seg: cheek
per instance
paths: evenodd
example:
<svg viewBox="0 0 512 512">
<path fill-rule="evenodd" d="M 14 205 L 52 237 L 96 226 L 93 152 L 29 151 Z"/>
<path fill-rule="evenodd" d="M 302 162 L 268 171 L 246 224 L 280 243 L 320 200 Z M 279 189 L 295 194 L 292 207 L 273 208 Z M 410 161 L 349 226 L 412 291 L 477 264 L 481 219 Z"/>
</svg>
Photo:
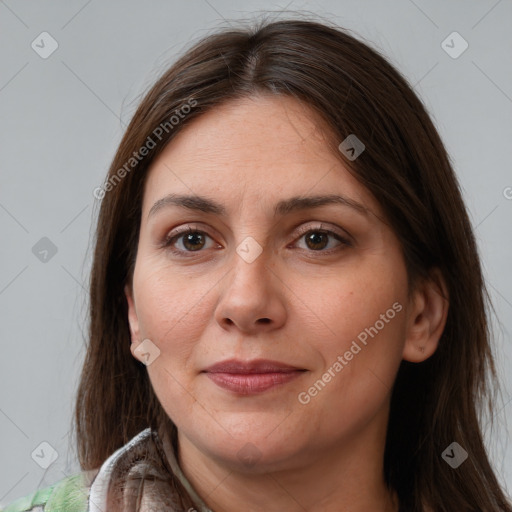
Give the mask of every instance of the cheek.
<svg viewBox="0 0 512 512">
<path fill-rule="evenodd" d="M 326 436 L 335 436 L 342 432 L 358 432 L 385 404 L 391 392 L 401 360 L 405 335 L 405 318 L 403 298 L 391 287 L 379 294 L 372 288 L 347 288 L 341 292 L 332 290 L 332 301 L 323 303 L 323 329 L 310 337 L 315 354 L 310 358 L 318 362 L 310 377 L 300 390 L 301 394 L 297 398 L 309 418 L 320 418 Z"/>
<path fill-rule="evenodd" d="M 391 388 L 401 360 L 405 336 L 406 275 L 404 267 L 380 260 L 371 265 L 365 264 L 348 272 L 340 272 L 317 284 L 316 293 L 307 295 L 305 290 L 294 290 L 299 296 L 306 297 L 307 309 L 314 312 L 308 318 L 303 326 L 311 335 L 311 343 L 317 355 L 318 370 L 312 377 L 312 383 L 319 379 L 327 381 L 330 389 L 336 393 L 334 400 L 348 400 L 351 395 L 359 396 L 368 392 L 379 392 L 373 386 Z M 317 388 L 323 388 L 320 382 Z"/>
<path fill-rule="evenodd" d="M 403 309 L 405 305 L 407 281 L 404 268 L 390 259 L 378 258 L 371 254 L 371 257 L 361 259 L 357 264 L 334 270 L 328 275 L 309 279 L 297 279 L 293 288 L 294 295 L 300 298 L 308 319 L 320 326 L 328 347 L 343 348 L 345 341 L 353 339 L 377 323 L 377 330 L 388 333 L 392 339 L 396 331 L 404 316 L 399 314 L 397 309 Z M 333 343 L 333 339 L 338 339 L 339 343 Z"/>
<path fill-rule="evenodd" d="M 204 295 L 211 286 L 196 286 L 194 283 L 165 270 L 157 270 L 145 273 L 140 271 L 137 291 L 138 313 L 142 336 L 151 340 L 160 349 L 160 355 L 147 369 L 153 389 L 168 416 L 180 427 L 180 418 L 186 418 L 193 413 L 196 400 L 194 396 L 194 355 L 197 350 L 197 340 L 201 338 L 205 325 L 209 318 L 207 311 L 208 294 Z"/>
<path fill-rule="evenodd" d="M 148 373 L 152 388 L 168 417 L 180 428 L 186 427 L 187 419 L 195 414 L 198 401 L 190 391 L 191 383 L 186 379 L 186 374 L 181 371 L 179 367 L 172 367 L 160 357 L 148 367 Z"/>
<path fill-rule="evenodd" d="M 203 327 L 203 322 L 202 318 L 206 313 L 205 305 L 208 301 L 208 291 L 212 286 L 194 281 L 162 269 L 158 269 L 146 272 L 143 267 L 136 276 L 135 286 L 137 297 L 137 311 L 142 334 L 157 344 L 162 351 L 167 351 L 171 344 L 176 348 L 181 344 L 186 344 L 187 340 L 197 339 Z"/>
</svg>

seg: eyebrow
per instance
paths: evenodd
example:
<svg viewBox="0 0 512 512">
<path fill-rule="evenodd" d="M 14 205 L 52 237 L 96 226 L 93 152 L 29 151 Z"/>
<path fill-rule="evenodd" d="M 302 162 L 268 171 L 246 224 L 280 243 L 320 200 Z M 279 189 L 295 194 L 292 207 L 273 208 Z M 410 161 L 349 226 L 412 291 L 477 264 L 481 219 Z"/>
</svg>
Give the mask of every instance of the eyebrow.
<svg viewBox="0 0 512 512">
<path fill-rule="evenodd" d="M 353 209 L 365 216 L 369 216 L 370 210 L 362 204 L 352 199 L 342 195 L 332 195 L 304 196 L 297 196 L 284 200 L 279 201 L 274 208 L 274 217 L 279 216 L 283 216 L 292 212 L 316 208 L 326 205 L 335 204 L 340 204 Z M 220 216 L 226 216 L 227 211 L 224 206 L 217 202 L 206 197 L 194 195 L 188 195 L 170 194 L 154 202 L 148 214 L 148 219 L 166 207 L 171 206 L 176 206 L 194 211 L 199 211 Z"/>
</svg>

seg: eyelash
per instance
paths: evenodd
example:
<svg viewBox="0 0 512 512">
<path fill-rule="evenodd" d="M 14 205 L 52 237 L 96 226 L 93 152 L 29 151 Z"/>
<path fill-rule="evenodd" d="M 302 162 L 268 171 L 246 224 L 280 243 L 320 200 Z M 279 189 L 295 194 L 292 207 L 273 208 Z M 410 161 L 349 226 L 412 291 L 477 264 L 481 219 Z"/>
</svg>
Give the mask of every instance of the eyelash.
<svg viewBox="0 0 512 512">
<path fill-rule="evenodd" d="M 183 257 L 192 257 L 196 253 L 205 252 L 201 250 L 195 251 L 185 251 L 173 248 L 173 243 L 184 236 L 191 233 L 205 235 L 212 240 L 212 237 L 205 231 L 188 227 L 183 228 L 178 228 L 178 230 L 166 236 L 161 246 L 175 255 Z M 328 229 L 321 225 L 317 227 L 312 227 L 300 228 L 298 240 L 310 233 L 319 233 L 331 236 L 340 242 L 341 242 L 341 246 L 336 248 L 332 248 L 328 250 L 317 250 L 301 249 L 307 251 L 307 252 L 329 254 L 343 249 L 346 247 L 353 247 L 353 244 L 349 240 L 338 233 Z M 190 256 L 185 256 L 185 254 L 189 254 Z"/>
</svg>

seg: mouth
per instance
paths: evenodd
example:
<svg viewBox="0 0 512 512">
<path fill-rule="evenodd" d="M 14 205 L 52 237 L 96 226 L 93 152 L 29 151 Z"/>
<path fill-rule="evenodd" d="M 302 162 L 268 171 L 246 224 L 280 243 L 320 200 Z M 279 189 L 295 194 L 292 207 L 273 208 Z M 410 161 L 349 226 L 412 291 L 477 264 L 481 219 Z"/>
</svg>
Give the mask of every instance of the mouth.
<svg viewBox="0 0 512 512">
<path fill-rule="evenodd" d="M 203 371 L 215 384 L 222 388 L 238 394 L 247 395 L 259 393 L 281 386 L 299 377 L 308 370 L 276 361 L 260 359 L 246 362 L 232 359 L 218 363 L 210 367 Z"/>
</svg>

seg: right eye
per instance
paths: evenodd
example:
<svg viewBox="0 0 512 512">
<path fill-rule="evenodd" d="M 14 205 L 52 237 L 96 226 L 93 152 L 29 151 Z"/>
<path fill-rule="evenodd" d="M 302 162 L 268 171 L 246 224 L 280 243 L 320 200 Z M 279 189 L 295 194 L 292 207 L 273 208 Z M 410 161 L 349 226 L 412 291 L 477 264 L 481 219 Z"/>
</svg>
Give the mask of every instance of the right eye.
<svg viewBox="0 0 512 512">
<path fill-rule="evenodd" d="M 207 245 L 206 239 L 213 240 L 206 232 L 190 227 L 180 228 L 172 232 L 166 236 L 164 241 L 163 246 L 169 250 L 175 255 L 189 257 L 184 255 L 187 253 L 204 252 L 200 250 Z M 176 248 L 176 245 L 180 245 L 181 244 L 182 248 Z"/>
</svg>

